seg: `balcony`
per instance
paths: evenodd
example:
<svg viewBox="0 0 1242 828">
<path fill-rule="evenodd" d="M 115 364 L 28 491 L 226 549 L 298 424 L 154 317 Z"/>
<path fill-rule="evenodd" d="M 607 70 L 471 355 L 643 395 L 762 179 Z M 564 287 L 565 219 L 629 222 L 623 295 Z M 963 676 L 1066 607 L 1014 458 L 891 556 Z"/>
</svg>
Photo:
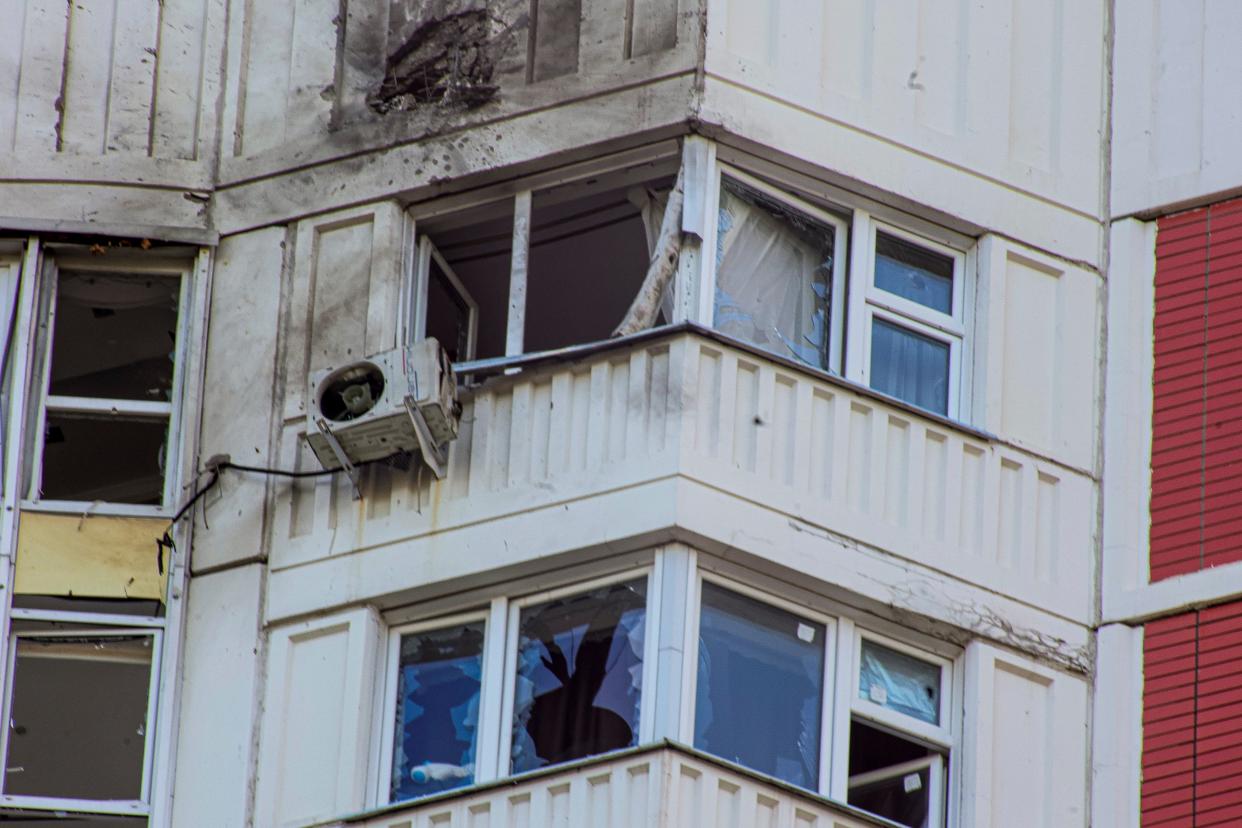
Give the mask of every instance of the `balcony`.
<svg viewBox="0 0 1242 828">
<path fill-rule="evenodd" d="M 660 743 L 626 752 L 599 757 L 518 778 L 449 793 L 424 801 L 391 806 L 325 825 L 365 828 L 445 828 L 499 826 L 514 828 L 581 825 L 603 828 L 630 826 L 730 826 L 818 828 L 867 828 L 894 824 L 737 767 L 673 743 Z"/>
<path fill-rule="evenodd" d="M 531 359 L 520 373 L 489 378 L 465 394 L 461 436 L 452 446 L 447 477 L 373 466 L 364 474 L 361 500 L 353 500 L 348 480 L 325 478 L 278 487 L 273 512 L 269 621 L 363 601 L 418 600 L 421 588 L 561 554 L 609 554 L 675 538 L 724 555 L 737 549 L 906 608 L 937 605 L 963 617 L 946 619 L 975 629 L 996 623 L 995 606 L 1021 625 L 1023 612 L 1039 611 L 1081 625 L 1091 614 L 1094 481 L 1088 476 L 991 437 L 693 326 L 680 326 L 593 346 L 557 359 Z M 308 468 L 315 462 L 297 435 L 301 423 L 286 421 L 283 462 Z M 1055 636 L 1077 624 L 1043 623 Z"/>
</svg>

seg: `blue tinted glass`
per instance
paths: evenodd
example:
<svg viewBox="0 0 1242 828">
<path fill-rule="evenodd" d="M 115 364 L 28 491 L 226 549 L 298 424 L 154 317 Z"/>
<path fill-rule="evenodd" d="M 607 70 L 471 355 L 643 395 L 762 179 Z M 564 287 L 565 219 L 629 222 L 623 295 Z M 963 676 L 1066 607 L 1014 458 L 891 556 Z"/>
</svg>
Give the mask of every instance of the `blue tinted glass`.
<svg viewBox="0 0 1242 828">
<path fill-rule="evenodd" d="M 859 682 L 859 697 L 933 724 L 940 724 L 941 667 L 869 641 L 862 642 Z"/>
<path fill-rule="evenodd" d="M 876 248 L 875 284 L 879 288 L 945 314 L 952 314 L 953 259 L 883 233 L 878 233 Z"/>
<path fill-rule="evenodd" d="M 947 415 L 950 350 L 947 344 L 875 318 L 872 327 L 870 375 L 871 388 L 941 415 Z"/>
<path fill-rule="evenodd" d="M 825 628 L 776 608 L 707 583 L 703 584 L 695 716 L 695 746 L 710 753 L 808 789 L 816 789 L 818 780 Z"/>
<path fill-rule="evenodd" d="M 398 703 L 390 800 L 395 801 L 423 796 L 473 783 L 480 694 L 484 625 L 482 621 L 457 627 L 402 636 L 401 643 L 397 698 Z"/>
<path fill-rule="evenodd" d="M 515 689 L 511 770 L 516 773 L 635 745 L 638 735 L 645 612 L 645 579 L 627 583 L 610 585 L 582 594 L 526 608 L 521 612 Z"/>
</svg>

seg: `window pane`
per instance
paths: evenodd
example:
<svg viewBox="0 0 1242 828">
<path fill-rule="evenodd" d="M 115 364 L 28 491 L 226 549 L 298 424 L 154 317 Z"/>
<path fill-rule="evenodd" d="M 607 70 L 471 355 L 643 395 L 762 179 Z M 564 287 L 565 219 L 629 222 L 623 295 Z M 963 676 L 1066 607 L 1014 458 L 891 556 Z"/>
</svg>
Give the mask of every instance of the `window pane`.
<svg viewBox="0 0 1242 828">
<path fill-rule="evenodd" d="M 66 270 L 58 274 L 49 390 L 51 394 L 134 400 L 169 401 L 171 394 L 180 284 L 177 277 Z"/>
<path fill-rule="evenodd" d="M 426 335 L 437 340 L 448 354 L 450 361 L 455 362 L 469 359 L 469 309 L 433 256 L 429 270 L 427 304 Z"/>
<path fill-rule="evenodd" d="M 167 419 L 145 420 L 72 414 L 49 411 L 47 417 L 41 489 L 41 498 L 50 500 L 99 501 L 157 505 L 162 502 Z"/>
<path fill-rule="evenodd" d="M 401 636 L 398 672 L 396 727 L 390 801 L 413 798 L 473 783 L 477 743 L 484 632 L 484 622 L 480 622 L 452 628 Z"/>
<path fill-rule="evenodd" d="M 945 314 L 952 314 L 952 302 L 954 259 L 881 232 L 877 234 L 875 272 L 875 284 L 879 288 Z"/>
<path fill-rule="evenodd" d="M 928 768 L 899 774 L 889 778 L 850 788 L 848 795 L 849 804 L 911 828 L 924 828 L 928 826 L 930 773 Z"/>
<path fill-rule="evenodd" d="M 859 684 L 859 697 L 935 725 L 940 723 L 941 667 L 864 639 L 861 649 Z"/>
<path fill-rule="evenodd" d="M 787 358 L 792 358 L 821 369 L 828 369 L 830 304 L 835 235 L 835 229 L 725 178 L 720 195 L 716 259 L 717 277 L 714 317 L 714 328 Z"/>
<path fill-rule="evenodd" d="M 643 579 L 604 587 L 583 594 L 526 608 L 520 614 L 511 765 L 514 773 L 637 745 L 647 582 Z"/>
<path fill-rule="evenodd" d="M 695 747 L 808 789 L 816 789 L 818 780 L 825 641 L 824 626 L 709 583 L 703 583 L 695 717 Z"/>
<path fill-rule="evenodd" d="M 85 634 L 70 638 L 18 638 L 4 782 L 4 794 L 106 800 L 140 800 L 153 639 L 147 635 L 106 637 Z"/>
<path fill-rule="evenodd" d="M 904 825 L 920 828 L 928 824 L 932 776 L 926 765 L 929 758 L 938 763 L 944 760 L 933 750 L 902 736 L 853 720 L 850 727 L 848 803 Z M 937 777 L 943 785 L 943 774 Z"/>
<path fill-rule="evenodd" d="M 870 377 L 872 388 L 938 414 L 947 415 L 950 349 L 948 344 L 914 332 L 875 317 L 872 324 Z"/>
</svg>

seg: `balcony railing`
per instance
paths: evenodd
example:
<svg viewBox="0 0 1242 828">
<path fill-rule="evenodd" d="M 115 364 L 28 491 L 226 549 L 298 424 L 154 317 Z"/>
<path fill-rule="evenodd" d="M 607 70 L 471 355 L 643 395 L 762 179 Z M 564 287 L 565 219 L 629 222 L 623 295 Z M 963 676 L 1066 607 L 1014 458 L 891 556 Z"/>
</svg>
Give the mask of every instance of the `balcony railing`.
<svg viewBox="0 0 1242 828">
<path fill-rule="evenodd" d="M 330 477 L 296 484 L 277 493 L 271 563 L 273 571 L 507 518 L 676 476 L 783 516 L 782 526 L 823 533 L 887 553 L 1081 622 L 1090 618 L 1095 487 L 1092 478 L 969 428 L 927 414 L 841 380 L 772 357 L 701 329 L 682 327 L 624 342 L 606 343 L 587 353 L 491 378 L 466 395 L 460 438 L 452 446 L 447 478 L 374 466 L 365 471 L 362 501 L 352 501 L 348 482 Z M 363 583 L 351 601 L 379 595 Z M 625 522 L 613 527 L 612 537 L 624 536 Z M 303 467 L 315 463 L 301 447 Z"/>
<path fill-rule="evenodd" d="M 444 794 L 431 799 L 389 807 L 328 824 L 336 827 L 379 828 L 530 828 L 581 826 L 596 828 L 753 826 L 757 828 L 872 828 L 894 824 L 728 764 L 675 744 L 662 743 L 630 751 L 599 757 L 515 779 Z"/>
</svg>

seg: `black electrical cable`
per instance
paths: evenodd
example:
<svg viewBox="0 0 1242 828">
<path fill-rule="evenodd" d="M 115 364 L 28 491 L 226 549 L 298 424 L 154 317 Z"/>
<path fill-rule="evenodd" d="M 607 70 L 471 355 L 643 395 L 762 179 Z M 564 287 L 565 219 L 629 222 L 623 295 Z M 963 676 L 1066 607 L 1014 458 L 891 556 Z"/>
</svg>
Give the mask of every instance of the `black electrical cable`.
<svg viewBox="0 0 1242 828">
<path fill-rule="evenodd" d="M 195 491 L 176 513 L 161 538 L 157 539 L 157 568 L 160 574 L 164 574 L 163 555 L 164 550 L 175 551 L 175 546 L 171 534 L 176 525 L 192 508 L 198 501 L 218 484 L 222 471 L 228 469 L 271 476 L 298 479 L 327 476 L 339 473 L 345 469 L 321 469 L 305 471 L 298 471 L 256 466 L 234 463 L 230 460 L 209 463 L 207 470 L 212 474 L 211 479 L 203 486 Z M 398 455 L 354 464 L 354 469 L 378 463 L 390 463 Z"/>
</svg>

